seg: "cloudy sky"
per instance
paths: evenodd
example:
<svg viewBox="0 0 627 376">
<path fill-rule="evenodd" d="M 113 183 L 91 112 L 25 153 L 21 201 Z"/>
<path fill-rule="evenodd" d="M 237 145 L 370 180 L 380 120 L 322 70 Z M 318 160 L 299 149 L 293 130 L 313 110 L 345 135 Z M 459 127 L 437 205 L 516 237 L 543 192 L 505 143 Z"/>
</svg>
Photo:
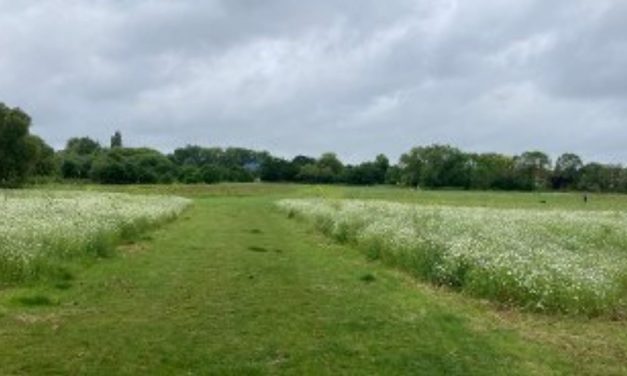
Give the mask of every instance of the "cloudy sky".
<svg viewBox="0 0 627 376">
<path fill-rule="evenodd" d="M 230 145 L 266 149 L 283 156 L 335 151 L 348 162 L 362 161 L 383 152 L 394 158 L 414 145 L 449 143 L 471 151 L 494 151 L 513 154 L 532 149 L 543 149 L 553 156 L 571 150 L 590 160 L 627 163 L 627 0 L 359 0 L 0 0 L 0 101 L 25 109 L 34 119 L 33 131 L 60 148 L 68 137 L 87 135 L 106 143 L 116 128 L 121 130 L 128 146 L 148 145 L 166 151 L 185 144 Z"/>
</svg>

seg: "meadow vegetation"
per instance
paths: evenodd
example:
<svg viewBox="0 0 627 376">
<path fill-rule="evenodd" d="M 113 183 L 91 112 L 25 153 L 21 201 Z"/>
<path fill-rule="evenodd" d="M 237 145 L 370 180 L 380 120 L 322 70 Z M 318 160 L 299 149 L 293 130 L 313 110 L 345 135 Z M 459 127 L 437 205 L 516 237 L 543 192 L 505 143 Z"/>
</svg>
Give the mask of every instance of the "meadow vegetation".
<svg viewBox="0 0 627 376">
<path fill-rule="evenodd" d="M 290 219 L 275 203 L 284 199 L 304 199 L 317 201 L 294 201 L 298 206 L 319 201 L 318 209 L 338 211 L 345 206 L 368 211 L 365 221 L 395 223 L 382 240 L 389 243 L 408 224 L 391 220 L 411 216 L 444 245 L 463 240 L 469 231 L 479 231 L 477 241 L 491 245 L 517 247 L 506 236 L 530 236 L 536 227 L 550 226 L 529 243 L 592 258 L 591 269 L 604 266 L 591 256 L 594 244 L 602 256 L 621 261 L 622 217 L 627 210 L 627 200 L 621 195 L 590 195 L 587 205 L 574 194 L 423 191 L 384 187 L 350 187 L 271 184 L 87 186 L 48 186 L 48 190 L 3 191 L 0 197 L 13 207 L 36 206 L 13 216 L 32 228 L 31 234 L 66 234 L 73 238 L 100 221 L 97 213 L 160 212 L 169 207 L 177 212 L 190 201 L 163 196 L 182 196 L 193 202 L 173 221 L 145 232 L 139 237 L 116 237 L 114 257 L 94 258 L 97 262 L 84 263 L 78 254 L 61 261 L 73 269 L 70 279 L 60 275 L 24 283 L 4 284 L 0 290 L 0 375 L 117 374 L 371 374 L 530 375 L 561 374 L 610 375 L 627 373 L 627 320 L 618 315 L 572 315 L 532 311 L 512 306 L 486 300 L 418 280 L 388 264 L 385 250 L 358 242 L 339 243 L 304 223 Z M 497 267 L 496 258 L 477 244 L 460 242 L 474 253 L 466 262 L 476 262 L 475 252 Z M 444 281 L 454 274 L 458 255 L 441 250 L 453 269 L 442 269 Z M 562 275 L 568 283 L 582 281 L 565 270 Z M 523 260 L 522 266 L 537 266 L 540 274 L 550 269 Z M 515 249 L 527 258 L 532 252 L 523 247 Z M 362 256 L 367 249 L 379 251 L 370 258 Z M 426 236 L 421 226 L 409 235 Z M 376 243 L 378 233 L 373 226 L 372 241 Z M 517 270 L 506 262 L 504 272 Z M 603 226 L 609 226 L 609 236 L 603 236 Z M 166 216 L 149 217 L 160 223 Z M 562 234 L 555 230 L 573 225 Z M 451 230 L 443 224 L 453 221 Z"/>
<path fill-rule="evenodd" d="M 157 196 L 143 196 L 114 193 L 32 190 L 20 191 L 0 190 L 0 209 L 2 221 L 0 223 L 0 283 L 8 283 L 36 279 L 46 274 L 62 272 L 62 263 L 72 258 L 93 256 L 100 257 L 107 256 L 121 239 L 128 238 L 175 217 L 189 204 L 189 200 L 175 197 Z"/>
<path fill-rule="evenodd" d="M 357 244 L 372 259 L 379 259 L 402 268 L 423 279 L 462 290 L 474 295 L 539 311 L 589 314 L 593 315 L 605 313 L 619 314 L 625 308 L 627 264 L 627 214 L 617 211 L 587 211 L 479 208 L 414 205 L 375 201 L 310 199 L 306 200 L 281 200 L 278 205 L 292 216 L 297 215 L 309 219 L 325 233 L 341 241 Z"/>
</svg>

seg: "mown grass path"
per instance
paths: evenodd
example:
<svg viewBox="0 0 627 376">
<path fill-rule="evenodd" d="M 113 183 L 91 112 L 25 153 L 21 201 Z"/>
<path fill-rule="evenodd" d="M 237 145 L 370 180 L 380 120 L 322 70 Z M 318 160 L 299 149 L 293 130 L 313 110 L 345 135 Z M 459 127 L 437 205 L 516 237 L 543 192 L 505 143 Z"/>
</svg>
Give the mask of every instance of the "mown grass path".
<svg viewBox="0 0 627 376">
<path fill-rule="evenodd" d="M 0 375 L 43 374 L 156 375 L 255 374 L 461 374 L 575 374 L 576 367 L 552 347 L 524 340 L 517 331 L 497 324 L 486 311 L 491 309 L 415 283 L 401 273 L 368 261 L 354 249 L 334 244 L 276 210 L 271 199 L 260 197 L 197 198 L 194 205 L 180 219 L 148 235 L 144 241 L 122 247 L 119 257 L 102 261 L 77 274 L 69 284 L 12 289 L 0 292 Z"/>
</svg>

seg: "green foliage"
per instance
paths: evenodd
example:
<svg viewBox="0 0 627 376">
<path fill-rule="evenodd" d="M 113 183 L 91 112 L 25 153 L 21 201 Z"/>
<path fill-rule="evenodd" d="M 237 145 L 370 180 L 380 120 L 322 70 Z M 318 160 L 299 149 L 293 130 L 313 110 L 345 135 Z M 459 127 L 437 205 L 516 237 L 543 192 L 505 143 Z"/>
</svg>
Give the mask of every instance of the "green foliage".
<svg viewBox="0 0 627 376">
<path fill-rule="evenodd" d="M 456 187 L 467 188 L 470 183 L 470 165 L 468 156 L 456 148 L 446 145 L 434 145 L 430 146 L 413 148 L 409 153 L 401 155 L 400 166 L 403 171 L 403 175 L 402 180 L 404 184 L 412 186 L 420 186 L 436 188 L 441 187 Z"/>
<path fill-rule="evenodd" d="M 197 184 L 203 182 L 203 177 L 199 168 L 195 166 L 188 165 L 184 165 L 184 166 L 180 168 L 180 172 L 178 178 L 179 181 L 186 184 Z"/>
<path fill-rule="evenodd" d="M 225 181 L 238 182 L 250 182 L 255 180 L 260 175 L 260 171 L 264 162 L 269 159 L 269 155 L 265 152 L 259 152 L 242 148 L 206 148 L 199 146 L 189 145 L 185 147 L 176 149 L 169 157 L 172 162 L 181 169 L 182 173 L 180 180 L 183 182 L 195 183 L 202 182 L 211 184 Z"/>
<path fill-rule="evenodd" d="M 114 148 L 101 153 L 96 158 L 93 163 L 90 173 L 91 178 L 97 182 L 108 184 L 133 184 L 169 183 L 173 182 L 176 176 L 174 166 L 170 160 L 158 151 L 146 148 Z"/>
<path fill-rule="evenodd" d="M 514 158 L 514 167 L 518 181 L 517 183 L 519 187 L 529 190 L 542 189 L 547 188 L 549 182 L 551 163 L 550 158 L 544 153 L 540 151 L 528 151 Z"/>
<path fill-rule="evenodd" d="M 117 131 L 112 137 L 110 149 L 103 148 L 98 142 L 88 137 L 76 137 L 68 140 L 65 149 L 56 153 L 40 138 L 27 134 L 30 118 L 19 110 L 11 110 L 2 104 L 3 114 L 2 127 L 10 120 L 15 130 L 0 133 L 0 142 L 10 145 L 0 150 L 0 185 L 17 186 L 31 176 L 38 176 L 48 180 L 60 178 L 74 180 L 90 180 L 101 183 L 128 184 L 168 183 L 177 181 L 185 184 L 264 181 L 269 182 L 297 182 L 313 184 L 377 185 L 384 184 L 433 189 L 449 188 L 483 190 L 577 190 L 601 192 L 627 192 L 627 171 L 622 166 L 591 163 L 584 165 L 580 157 L 571 153 L 561 154 L 552 170 L 550 157 L 541 151 L 530 151 L 514 156 L 492 153 L 467 153 L 449 145 L 433 145 L 416 147 L 401 155 L 398 164 L 394 165 L 381 153 L 373 160 L 354 165 L 344 165 L 335 153 L 324 153 L 318 159 L 300 154 L 291 160 L 272 156 L 268 152 L 234 147 L 225 148 L 190 145 L 175 149 L 172 154 L 165 156 L 158 151 L 146 148 L 123 148 L 121 132 Z M 10 137 L 21 138 L 19 142 L 6 141 Z M 40 182 L 41 178 L 28 181 Z"/>
<path fill-rule="evenodd" d="M 553 189 L 565 189 L 574 188 L 578 185 L 581 174 L 581 170 L 583 167 L 583 163 L 580 157 L 575 154 L 569 153 L 562 154 L 557 160 L 551 180 Z"/>
<path fill-rule="evenodd" d="M 56 158 L 54 149 L 45 143 L 40 137 L 36 136 L 30 136 L 31 141 L 36 145 L 37 155 L 35 163 L 32 170 L 33 175 L 38 176 L 52 176 L 58 174 L 58 164 Z"/>
<path fill-rule="evenodd" d="M 29 135 L 29 128 L 31 124 L 31 120 L 29 116 L 19 108 L 12 109 L 0 102 L 0 186 L 9 187 L 14 187 L 23 184 L 37 162 L 40 144 L 40 139 L 36 139 Z"/>
<path fill-rule="evenodd" d="M 260 177 L 262 181 L 271 182 L 283 182 L 294 181 L 298 173 L 301 166 L 299 166 L 294 163 L 281 158 L 269 157 L 262 162 L 260 173 Z"/>
<path fill-rule="evenodd" d="M 88 137 L 79 137 L 75 138 L 72 138 L 67 141 L 65 149 L 65 153 L 74 154 L 82 156 L 87 155 L 91 155 L 96 153 L 102 149 L 98 142 Z"/>
<path fill-rule="evenodd" d="M 344 167 L 341 161 L 340 161 L 335 153 L 328 152 L 321 155 L 317 162 L 318 169 L 329 171 L 333 176 L 339 176 L 341 173 Z"/>
<path fill-rule="evenodd" d="M 110 140 L 110 145 L 111 149 L 116 148 L 121 148 L 123 147 L 122 136 L 120 131 L 116 131 Z"/>
<path fill-rule="evenodd" d="M 597 192 L 627 192 L 627 171 L 619 165 L 605 165 L 598 163 L 589 163 L 581 168 L 578 172 L 578 187 L 580 190 Z"/>
<path fill-rule="evenodd" d="M 470 188 L 475 189 L 503 189 L 505 190 L 518 188 L 515 180 L 514 169 L 514 159 L 509 157 L 494 153 L 486 153 L 484 154 L 475 154 L 470 156 L 471 163 L 470 180 Z"/>
<path fill-rule="evenodd" d="M 326 184 L 333 183 L 338 181 L 337 177 L 333 171 L 330 167 L 323 167 L 317 164 L 308 164 L 301 167 L 296 177 L 297 181 L 308 183 L 319 183 Z"/>
</svg>

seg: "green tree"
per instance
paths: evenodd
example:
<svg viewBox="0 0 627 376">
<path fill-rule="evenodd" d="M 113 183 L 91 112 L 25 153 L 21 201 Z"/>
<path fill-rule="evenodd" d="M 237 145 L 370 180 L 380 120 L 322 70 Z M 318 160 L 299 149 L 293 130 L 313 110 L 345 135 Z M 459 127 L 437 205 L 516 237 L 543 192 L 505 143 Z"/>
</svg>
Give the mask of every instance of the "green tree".
<svg viewBox="0 0 627 376">
<path fill-rule="evenodd" d="M 513 169 L 514 165 L 513 158 L 495 153 L 485 153 L 481 154 L 474 154 L 470 156 L 470 188 L 475 189 L 515 189 L 516 187 L 513 178 Z"/>
<path fill-rule="evenodd" d="M 199 168 L 195 166 L 191 165 L 184 165 L 180 170 L 178 177 L 179 181 L 185 184 L 197 184 L 203 182 L 203 177 L 201 172 Z"/>
<path fill-rule="evenodd" d="M 414 147 L 407 153 L 401 155 L 398 167 L 400 171 L 400 182 L 405 185 L 415 187 L 421 183 L 421 175 L 424 164 L 423 151 L 424 148 L 420 147 Z"/>
<path fill-rule="evenodd" d="M 33 174 L 37 176 L 52 176 L 58 174 L 58 166 L 56 158 L 54 149 L 46 144 L 44 140 L 37 136 L 31 136 L 32 142 L 36 145 L 37 151 L 37 155 L 35 163 L 33 167 Z"/>
<path fill-rule="evenodd" d="M 378 184 L 384 184 L 386 181 L 386 177 L 387 173 L 390 168 L 390 163 L 388 157 L 383 154 L 379 154 L 375 159 L 374 164 L 377 169 L 376 182 Z"/>
<path fill-rule="evenodd" d="M 587 191 L 612 192 L 623 192 L 627 191 L 627 172 L 620 165 L 608 165 L 597 163 L 589 163 L 582 167 L 580 171 L 581 175 L 578 184 L 579 189 Z"/>
<path fill-rule="evenodd" d="M 583 163 L 581 159 L 578 155 L 570 153 L 563 153 L 557 160 L 554 169 L 552 179 L 552 185 L 554 189 L 562 189 L 576 187 L 580 177 L 580 173 L 583 166 Z"/>
<path fill-rule="evenodd" d="M 90 175 L 92 179 L 98 182 L 108 184 L 135 184 L 168 183 L 172 182 L 178 174 L 175 165 L 165 156 L 158 151 L 147 148 L 115 148 L 99 154 L 97 158 L 94 160 Z"/>
<path fill-rule="evenodd" d="M 12 109 L 0 102 L 0 186 L 13 187 L 21 185 L 27 178 L 37 161 L 38 151 L 38 141 L 29 135 L 29 129 L 31 124 L 31 120 L 29 116 L 19 108 Z"/>
<path fill-rule="evenodd" d="M 341 161 L 340 161 L 335 153 L 328 152 L 321 155 L 316 164 L 322 169 L 328 168 L 332 173 L 333 175 L 338 176 L 340 175 L 344 167 Z"/>
<path fill-rule="evenodd" d="M 122 136 L 120 131 L 116 131 L 110 140 L 110 146 L 112 149 L 115 148 L 122 148 L 123 146 Z"/>
<path fill-rule="evenodd" d="M 65 151 L 67 153 L 72 153 L 78 155 L 87 155 L 94 154 L 101 150 L 101 145 L 96 141 L 88 137 L 76 137 L 68 140 L 66 144 Z"/>
<path fill-rule="evenodd" d="M 430 146 L 413 148 L 409 153 L 401 155 L 400 164 L 402 171 L 402 181 L 407 185 L 415 186 L 419 185 L 427 187 L 457 187 L 466 188 L 469 186 L 470 172 L 470 163 L 469 156 L 458 149 L 447 145 L 432 145 Z"/>
<path fill-rule="evenodd" d="M 547 188 L 550 174 L 551 161 L 547 154 L 540 151 L 528 151 L 514 158 L 514 164 L 517 183 L 521 189 L 526 189 L 530 190 Z"/>
<path fill-rule="evenodd" d="M 402 180 L 402 171 L 400 167 L 396 165 L 392 166 L 390 166 L 387 170 L 384 180 L 385 184 L 396 185 L 397 185 L 401 184 Z"/>
<path fill-rule="evenodd" d="M 285 159 L 272 157 L 268 157 L 262 162 L 260 173 L 260 177 L 262 181 L 273 182 L 281 181 L 285 182 L 294 180 L 299 170 L 291 163 Z"/>
<path fill-rule="evenodd" d="M 307 183 L 330 183 L 334 182 L 338 175 L 334 174 L 330 167 L 322 167 L 316 163 L 308 164 L 301 167 L 296 177 L 297 180 Z"/>
</svg>

